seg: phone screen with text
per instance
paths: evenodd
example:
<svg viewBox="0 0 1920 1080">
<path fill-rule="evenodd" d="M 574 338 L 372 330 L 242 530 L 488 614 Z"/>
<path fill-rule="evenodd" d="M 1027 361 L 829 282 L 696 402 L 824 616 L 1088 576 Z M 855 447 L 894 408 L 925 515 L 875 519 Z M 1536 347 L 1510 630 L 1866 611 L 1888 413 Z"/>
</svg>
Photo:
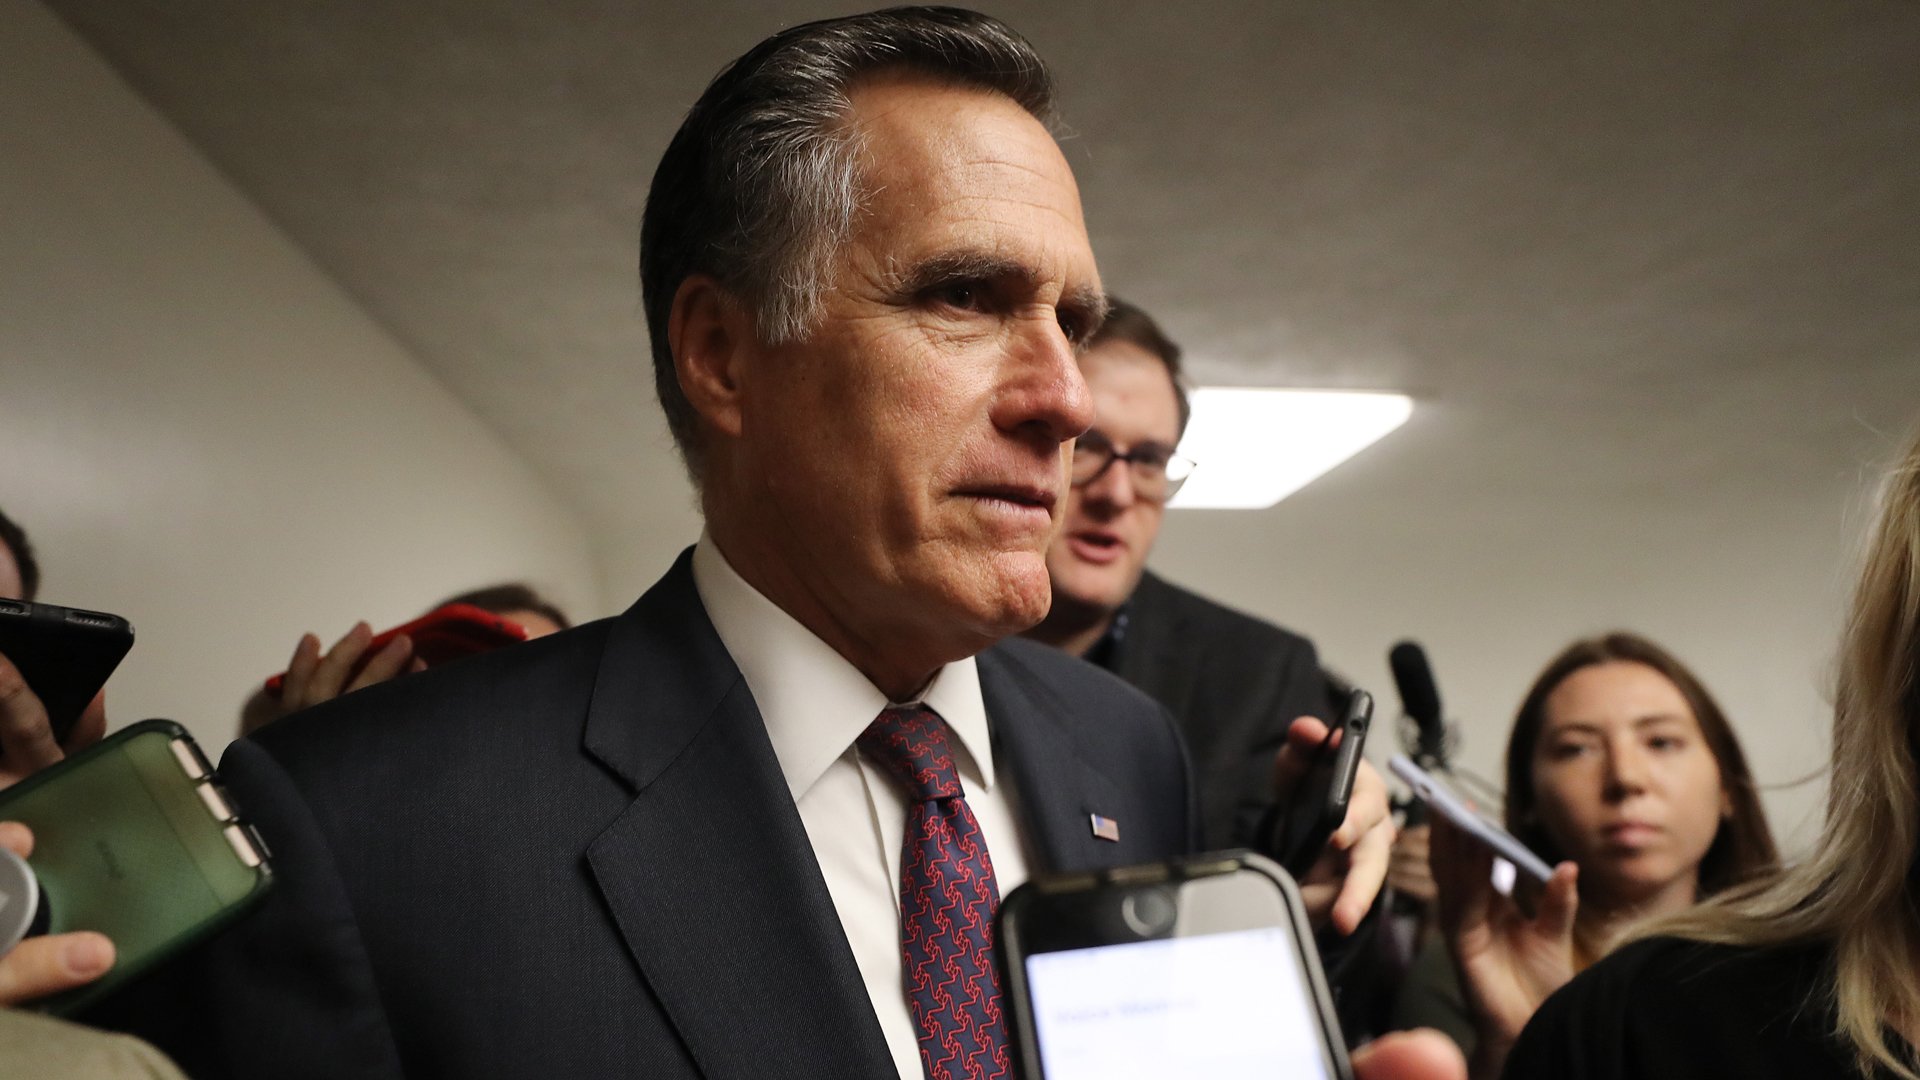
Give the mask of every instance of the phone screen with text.
<svg viewBox="0 0 1920 1080">
<path fill-rule="evenodd" d="M 1039 953 L 1028 957 L 1025 966 L 1045 1080 L 1141 1080 L 1188 1076 L 1220 1080 L 1327 1080 L 1331 1077 L 1325 1040 L 1297 948 L 1287 929 L 1262 928 Z"/>
</svg>

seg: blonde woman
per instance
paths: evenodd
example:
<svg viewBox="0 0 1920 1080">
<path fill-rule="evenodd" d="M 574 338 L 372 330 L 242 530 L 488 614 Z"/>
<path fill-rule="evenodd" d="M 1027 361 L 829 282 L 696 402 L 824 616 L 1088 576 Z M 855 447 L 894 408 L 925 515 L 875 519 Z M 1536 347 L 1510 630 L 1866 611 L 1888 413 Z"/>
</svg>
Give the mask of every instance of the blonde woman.
<svg viewBox="0 0 1920 1080">
<path fill-rule="evenodd" d="M 1920 1080 L 1920 869 L 1920 778 L 1915 745 L 1920 736 L 1920 442 L 1915 442 L 1888 480 L 1840 651 L 1827 820 L 1819 846 L 1802 864 L 1769 883 L 1740 887 L 1655 926 L 1573 981 L 1540 1009 L 1508 1059 L 1508 1078 L 1731 1078 L 1882 1077 Z"/>
</svg>

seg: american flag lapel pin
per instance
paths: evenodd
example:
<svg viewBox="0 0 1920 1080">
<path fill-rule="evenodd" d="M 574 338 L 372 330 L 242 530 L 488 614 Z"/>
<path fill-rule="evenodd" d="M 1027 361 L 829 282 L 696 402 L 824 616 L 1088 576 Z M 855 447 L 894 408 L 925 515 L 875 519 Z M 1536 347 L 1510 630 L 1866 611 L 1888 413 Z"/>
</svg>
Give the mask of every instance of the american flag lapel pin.
<svg viewBox="0 0 1920 1080">
<path fill-rule="evenodd" d="M 1116 820 L 1097 814 L 1090 814 L 1091 831 L 1095 838 L 1116 843 L 1120 840 L 1119 824 Z"/>
</svg>

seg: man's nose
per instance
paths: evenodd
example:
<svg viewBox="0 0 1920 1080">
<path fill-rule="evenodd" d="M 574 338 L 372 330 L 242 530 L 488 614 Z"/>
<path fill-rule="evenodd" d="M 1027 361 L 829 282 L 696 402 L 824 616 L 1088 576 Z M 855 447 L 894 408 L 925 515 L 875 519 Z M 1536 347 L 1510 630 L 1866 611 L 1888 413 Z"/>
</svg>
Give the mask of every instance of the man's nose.
<svg viewBox="0 0 1920 1080">
<path fill-rule="evenodd" d="M 1085 432 L 1094 423 L 1091 394 L 1079 367 L 1074 346 L 1051 313 L 1020 320 L 1015 326 L 1005 385 L 996 402 L 995 423 L 1004 430 L 1029 433 L 1036 439 L 1055 447 Z"/>
<path fill-rule="evenodd" d="M 1110 460 L 1100 475 L 1083 487 L 1084 496 L 1091 503 L 1095 503 L 1117 511 L 1128 508 L 1136 502 L 1138 494 L 1134 484 L 1132 469 L 1129 462 L 1115 458 Z"/>
</svg>

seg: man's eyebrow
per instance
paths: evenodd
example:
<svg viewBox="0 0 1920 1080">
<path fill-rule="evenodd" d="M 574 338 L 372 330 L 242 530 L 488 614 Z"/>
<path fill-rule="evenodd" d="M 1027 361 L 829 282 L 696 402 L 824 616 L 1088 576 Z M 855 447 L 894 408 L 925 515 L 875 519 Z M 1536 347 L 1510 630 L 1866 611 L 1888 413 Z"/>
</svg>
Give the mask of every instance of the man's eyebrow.
<svg viewBox="0 0 1920 1080">
<path fill-rule="evenodd" d="M 1012 281 L 1028 287 L 1037 284 L 1039 276 L 1034 268 L 1021 262 L 987 252 L 973 251 L 950 251 L 936 254 L 912 266 L 897 271 L 891 290 L 902 296 L 910 296 L 948 283 L 968 281 Z"/>
<path fill-rule="evenodd" d="M 891 284 L 891 291 L 899 296 L 911 296 L 944 284 L 969 281 L 1010 281 L 1031 289 L 1041 283 L 1041 274 L 1029 264 L 989 252 L 962 250 L 939 253 L 897 272 Z M 1104 321 L 1110 304 L 1103 291 L 1094 286 L 1079 286 L 1067 290 L 1057 306 L 1084 324 L 1086 332 L 1090 333 Z"/>
<path fill-rule="evenodd" d="M 1110 303 L 1103 290 L 1090 286 L 1080 286 L 1068 290 L 1058 303 L 1059 310 L 1078 324 L 1076 343 L 1084 347 L 1087 341 L 1103 324 L 1109 312 Z"/>
</svg>

